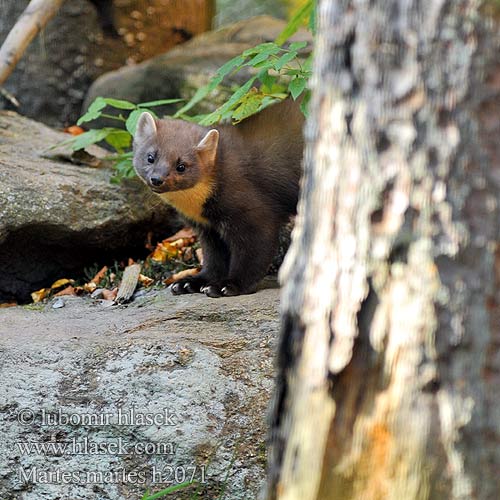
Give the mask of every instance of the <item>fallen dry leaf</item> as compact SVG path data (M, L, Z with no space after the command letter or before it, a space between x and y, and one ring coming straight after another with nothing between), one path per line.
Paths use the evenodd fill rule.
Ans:
M192 228L188 227L185 227L173 235L163 240L163 242L171 242L175 241L179 239L193 239L197 238Z
M72 296L77 295L76 289L71 285L69 285L69 286L58 292L54 295L55 297L64 296Z
M81 134L85 132L85 130L78 126L74 125L72 126L66 127L64 130L64 132L68 133L74 136L80 135Z
M40 301L44 300L47 296L48 297L51 291L51 288L43 288L39 290L32 293L31 294L34 303L42 302Z
M103 266L99 272L91 279L91 283L93 283L97 285L105 276L108 270L108 268L107 266Z
M187 269L174 274L162 282L165 283L163 284L169 285L177 280L185 278L189 276L193 276L199 273L201 269L199 268L194 268L190 269Z
M187 246L191 244L190 240L185 238L181 238L169 243L171 244L172 246L180 249ZM163 244L167 244L170 242L165 242L164 240Z
M18 305L17 302L13 301L9 302L0 303L0 308L6 308L13 307Z
M116 297L118 292L118 288L116 286L114 289L110 290L105 289L102 293L102 298L106 300L111 300L111 301L115 300Z
M74 283L74 280L66 279L59 279L52 284L51 289L53 290L58 289L66 285Z
M151 259L157 262L161 263L165 263L167 259L176 258L179 253L179 249L170 243L165 241L166 242L159 243L151 255Z
M144 286L147 287L151 286L154 282L154 279L151 278L141 274L139 274L139 278L138 279L139 283Z
M86 292L91 293L97 288L97 284L93 281L90 282L85 284L81 288Z

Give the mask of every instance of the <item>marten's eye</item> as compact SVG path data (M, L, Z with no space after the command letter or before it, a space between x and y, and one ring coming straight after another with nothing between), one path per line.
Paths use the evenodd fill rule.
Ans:
M150 153L147 156L147 162L151 164L155 162L155 155L154 155Z
M179 163L176 168L177 172L181 172L180 173L184 172L186 168L185 164L181 163Z

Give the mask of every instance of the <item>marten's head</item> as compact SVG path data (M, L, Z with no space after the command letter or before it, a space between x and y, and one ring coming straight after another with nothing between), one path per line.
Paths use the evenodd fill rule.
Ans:
M210 182L214 172L219 136L219 132L215 129L207 131L200 126L179 120L157 120L149 112L144 112L139 118L134 139L134 156L133 163L138 176L156 193L166 193L187 190L196 186L201 183Z

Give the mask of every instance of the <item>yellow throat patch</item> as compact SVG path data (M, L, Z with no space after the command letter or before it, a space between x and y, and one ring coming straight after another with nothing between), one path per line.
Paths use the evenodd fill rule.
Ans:
M207 179L201 181L193 187L185 190L168 192L160 194L160 197L169 204L188 218L199 223L206 223L208 222L206 218L202 216L203 206L213 191L213 182Z

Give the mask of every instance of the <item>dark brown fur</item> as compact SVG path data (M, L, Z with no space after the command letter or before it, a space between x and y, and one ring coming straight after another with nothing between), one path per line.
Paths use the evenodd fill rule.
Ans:
M208 135L210 129L178 120L152 120L151 115L141 117L134 143L134 165L138 173L147 184L181 212L198 231L204 254L204 265L201 273L196 276L178 281L172 287L173 293L205 292L209 296L234 295L253 292L259 282L265 275L277 247L279 227L295 213L298 198L303 142L302 134L303 116L296 103L288 100L270 107L236 126L221 126ZM147 154L155 154L155 162L151 165L147 161ZM183 173L176 170L179 164L184 167ZM151 178L157 183L162 182L160 186L152 185Z

